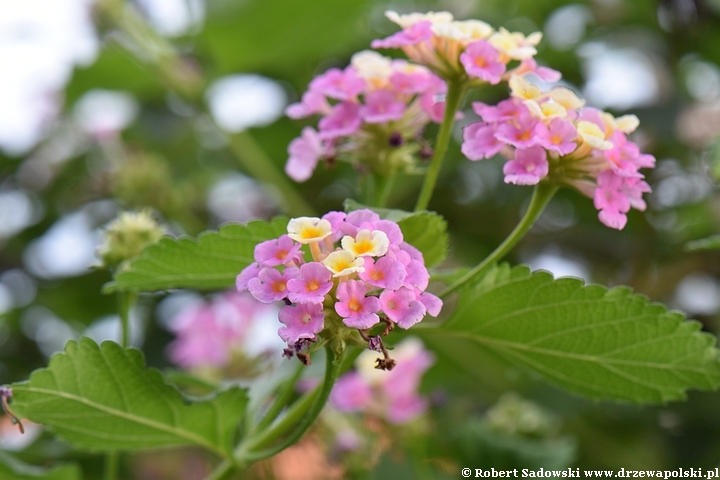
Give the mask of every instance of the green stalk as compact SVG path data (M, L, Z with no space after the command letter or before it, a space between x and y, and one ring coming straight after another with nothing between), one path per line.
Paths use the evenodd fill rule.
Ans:
M559 188L556 184L550 183L542 182L536 185L529 205L523 217L520 222L507 238L485 259L461 278L444 290L439 296L445 297L459 288L466 283L478 277L507 254L525 235L540 215L551 199Z
M445 110L443 119L436 141L434 153L427 171L425 178L415 209L415 211L425 210L428 206L438 179L442 164L448 148L452 132L455 116L462 102L465 92L465 82L457 81L448 81L448 89L446 99Z
M118 480L119 464L119 452L111 452L106 455L104 470L103 480Z
M137 294L133 292L120 291L117 296L118 300L118 308L121 324L121 344L123 348L128 348L130 339L130 329L129 314L131 309L134 304L137 297Z
M374 196L372 204L373 207L384 208L386 205L398 174L394 174L387 176L379 174L374 174Z
M236 469L236 465L229 461L225 460L214 469L204 480L225 480L231 478L234 474Z
M236 449L235 457L240 462L250 462L273 456L296 442L313 423L322 410L338 377L342 362L342 358L336 358L332 348L328 345L326 349L326 369L323 383L311 393L307 394L290 408L286 416L271 428L258 434L257 438L251 438ZM284 439L273 445L280 438Z
M220 463L215 469L205 480L226 480L232 477L238 469L246 467L252 462L273 456L296 442L312 424L321 412L337 379L343 363L341 357L335 358L334 352L330 346L326 346L326 369L323 383L314 390L306 394L289 408L287 414L271 428L258 431L257 435L249 437L235 449L234 456L237 463L226 460ZM273 445L280 438L284 439Z
M262 419L255 428L255 430L261 431L270 425L277 417L290 399L295 389L295 385L302 374L305 366L298 362L298 366L292 377L285 382L275 401Z
M294 217L312 215L314 210L297 191L294 184L279 169L266 153L248 133L240 132L229 136L230 146L232 150L245 170L257 179L268 184L274 185L282 196L285 212Z
M117 298L118 302L118 309L121 325L121 344L123 348L128 348L130 336L129 317L129 313L136 299L137 294L133 292L118 292ZM103 480L118 480L119 460L120 456L119 452L111 452L106 455Z

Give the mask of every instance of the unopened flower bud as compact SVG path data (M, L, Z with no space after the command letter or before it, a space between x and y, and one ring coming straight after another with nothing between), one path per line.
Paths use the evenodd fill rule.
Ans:
M97 255L102 261L103 266L109 268L117 267L123 263L138 256L147 245L158 242L165 233L163 229L152 216L149 211L145 210L140 212L123 212L114 220L108 224L101 244L97 250Z

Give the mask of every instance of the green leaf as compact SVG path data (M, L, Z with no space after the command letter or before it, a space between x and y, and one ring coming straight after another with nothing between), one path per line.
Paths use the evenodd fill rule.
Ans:
M117 290L155 291L176 288L191 288L201 290L212 290L232 287L239 272L253 261L254 246L263 241L278 237L286 232L288 218L278 217L269 222L255 220L246 225L229 224L222 227L216 232L208 232L200 235L197 240L187 237L182 237L178 239L166 237L159 242L146 248L138 258L132 261L128 267L117 275L114 282L105 287L105 294Z
M48 426L57 434L78 447L94 451L139 450L153 448L189 445L197 445L229 458L232 438L243 414L247 401L246 391L235 387L218 394L213 398L190 405L176 389L165 383L159 371L146 368L142 352L135 349L124 349L114 342L104 342L100 347L89 338L82 338L79 343L72 341L67 344L64 353L53 355L47 368L35 371L28 381L13 385L13 409L17 415Z
M535 439L494 431L483 422L476 419L469 419L459 427L459 435L458 442L464 462L472 462L473 468L480 468L487 469L494 468L498 470L515 468L548 469L563 469L569 467L575 460L577 451L576 442L570 437L562 437L554 439Z
M708 250L713 250L720 249L720 235L714 235L709 237L688 242L685 246L685 251Z
M4 480L31 480L35 479L46 480L81 480L80 470L78 466L73 464L66 464L60 465L50 468L45 468L28 465L23 463L4 452L0 451L0 477Z
M276 71L284 69L291 72L306 63L316 64L318 58L324 58L361 49L369 39L364 38L368 33L358 19L364 18L372 3L367 0L319 1L256 0L252 1L221 1L209 2L206 22L199 39L212 56L214 68L223 74L245 71Z
M423 253L426 266L430 268L442 262L447 255L449 242L447 231L447 224L443 217L432 211L408 212L402 210L368 207L348 198L344 203L345 211L348 212L360 209L370 209L379 214L382 218L396 222L400 226L405 241L412 245Z
M686 321L681 313L668 311L664 306L648 302L645 297L633 294L628 287L607 288L596 285L584 286L581 280L573 278L554 279L549 273L540 271L532 273L524 266L511 269L505 264L491 271L475 286L464 289L460 294L456 310L441 328L413 329L415 333L431 339L443 338L458 341L458 349L473 346L480 354L490 351L513 364L535 371L550 381L568 390L598 399L609 399L642 403L656 403L685 398L685 391L690 388L713 390L720 386L720 366L713 336L699 331L701 326L698 322ZM468 357L456 361L465 368L482 371L484 366Z

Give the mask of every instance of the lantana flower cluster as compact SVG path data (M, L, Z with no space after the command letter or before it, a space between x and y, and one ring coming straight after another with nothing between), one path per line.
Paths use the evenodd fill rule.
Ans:
M505 182L520 185L534 185L546 179L573 187L594 200L601 222L611 228L622 229L627 221L627 212L632 208L643 210L647 207L641 195L651 190L639 169L655 166L654 156L641 153L638 145L628 140L627 135L635 130L640 123L635 115L628 115L617 118L606 112L589 107L568 88L557 86L544 93L524 77L516 75L510 78L511 97L492 106L477 102L472 105L474 110L483 120L464 127L462 151L471 161L489 158L499 153L509 160L504 166Z
M181 310L170 322L169 327L178 337L168 346L168 354L172 361L181 367L189 369L206 368L218 368L227 366L235 353L255 354L260 355L268 345L257 327L267 317L276 311L273 307L260 303L246 293L234 292L221 293L208 301L196 301ZM251 337L253 348L247 348Z
M311 127L304 128L300 137L290 143L288 149L289 157L285 170L290 177L299 182L309 179L321 158L330 162L336 159L349 160L355 167L386 175L412 169L416 162L414 155L423 149L424 144L417 141L424 127L430 122L442 122L445 102L437 100L446 90L446 84L426 68L401 60L392 60L372 51L363 51L354 55L350 65L344 69L332 68L314 79L300 102L289 106L286 112L290 118L303 118L317 114L321 115L317 131Z
M363 412L395 424L407 423L424 413L428 405L427 399L418 392L422 376L434 363L434 356L424 348L422 342L415 338L408 338L399 344L393 353L399 365L391 372L383 372L373 368L373 356L368 352L363 352L355 362L356 370L346 373L336 382L329 399L331 405L338 410L344 412Z
M397 325L406 330L421 321L426 314L437 317L442 306L441 299L425 291L430 279L421 252L403 240L403 235L397 223L382 219L374 211L363 209L349 213L331 212L321 218L303 217L291 219L287 227L287 235L258 244L254 251L255 262L244 269L237 278L237 288L241 291L247 290L262 303L285 302L278 316L283 325L277 333L290 347L284 351L289 357L294 351L303 362L307 360L306 353L300 353L325 330L328 337L350 338L355 328L370 348L384 353L385 359L378 359L378 368L392 369L394 362L389 356L379 336L369 336L369 330L383 321L385 334ZM309 249L311 259L305 259Z
M536 47L542 38L542 32L535 32L528 36L518 32L510 32L502 27L496 31L487 23L477 20L456 21L450 12L413 13L406 15L401 15L393 11L389 11L385 14L390 20L400 26L402 30L384 39L376 40L371 44L373 48L401 49L411 61L427 67L444 79L448 80L467 79L471 87L486 83L495 84L507 79L513 74L533 72L544 80L553 82L560 79L560 73L546 67L539 67L533 58L537 52ZM510 64L515 66L509 69Z

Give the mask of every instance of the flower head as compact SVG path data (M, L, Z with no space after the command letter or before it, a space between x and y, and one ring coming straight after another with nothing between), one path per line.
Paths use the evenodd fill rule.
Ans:
M168 347L168 355L173 362L184 368L223 367L229 363L233 352L243 349L250 336L253 325L273 309L258 302L246 293L227 292L214 297L209 301L198 301L187 306L170 321L170 328L177 337Z
M487 23L477 20L455 20L449 12L432 12L421 14L400 15L393 11L387 11L387 18L400 26L402 30L384 39L372 41L372 48L400 48L410 60L428 68L444 79L465 78L470 85L479 85L483 83L495 84L510 77L512 72L525 73L532 71L544 76L556 77L557 72L537 66L532 57L537 53L536 47L543 35L538 32L526 36L518 32L510 32L502 28L497 32ZM511 71L507 71L508 64L514 61L522 62Z
M380 334L385 335L396 325L406 329L419 322L426 315L437 316L442 306L442 300L426 291L429 275L421 252L404 241L403 234L397 223L384 219L371 210L363 209L347 213L330 211L321 218L301 217L289 220L288 234L259 244L255 248L255 261L238 274L236 284L239 291L248 290L255 299L263 303L286 302L280 313L280 320L285 326L279 330L279 335L290 346L284 351L286 356L298 355L304 363L318 338L363 339L370 349L383 353L384 358L378 359L379 368L391 370L396 363L383 346ZM307 244L312 254L312 260L306 261L300 244ZM379 324L384 325L381 332L371 333L370 329Z
M317 130L307 126L299 137L291 142L288 149L289 157L285 169L290 177L300 182L308 179L320 161L345 161L372 172L387 175L400 171L412 170L417 163L415 155L422 147L417 138L430 121L440 123L444 112L444 103L442 96L446 90L446 84L427 68L401 60L393 60L372 51L364 51L353 55L351 65L342 70L335 68L327 71L314 79L299 103L289 106L286 112L291 118L301 118L317 114L321 115Z
M412 338L402 341L393 352L398 361L398 366L390 372L374 369L375 361L371 352L363 352L355 362L356 370L343 375L334 386L329 401L332 406L343 412L361 412L384 419L392 423L401 424L411 421L424 413L428 405L427 400L418 393L422 376L434 362L432 354L425 349L419 340Z
M622 229L627 221L626 213L632 208L644 210L645 204L641 194L651 191L639 169L654 167L654 157L641 153L637 145L628 140L626 134L638 127L637 117L630 115L616 118L609 114L593 108L584 107L584 101L568 88L556 87L544 92L523 76L514 74L510 78L511 98L493 106L477 103L472 106L483 119L464 127L462 151L471 161L489 158L501 152L508 160L503 169L506 182L521 185L533 185L543 181L549 181L571 186L593 199L600 221L611 228ZM504 32L505 39L509 42L513 39Z

